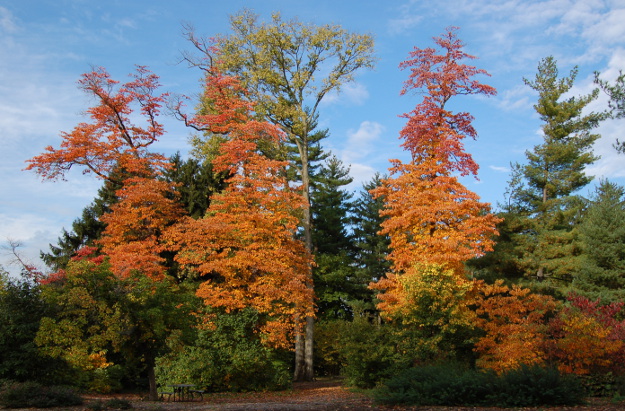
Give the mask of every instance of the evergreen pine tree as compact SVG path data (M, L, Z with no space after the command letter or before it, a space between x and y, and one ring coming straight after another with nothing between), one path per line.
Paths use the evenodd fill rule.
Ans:
M598 88L587 95L576 97L564 97L572 88L577 75L577 68L573 69L567 77L559 78L556 60L552 57L547 57L539 62L537 75L533 81L525 79L525 84L539 93L538 103L534 106L543 123L542 129L544 141L525 153L528 161L525 165L513 164L513 179L516 183L511 193L515 208L522 217L521 228L513 237L517 253L521 256L519 263L526 275L535 276L540 282L548 277L569 280L572 273L579 269L579 257L581 253L575 229L585 202L573 193L589 184L593 177L585 175L585 168L598 159L592 152L592 145L600 136L591 132L606 117L605 113L585 113L588 105L598 97Z
M179 193L183 208L187 211L188 215L194 218L200 218L204 215L210 204L210 199L213 194L221 191L225 186L224 181L226 177L223 173L214 173L212 169L212 164L206 161L202 162L197 159L191 158L187 160L183 160L178 152L170 158L172 164L172 168L164 172L164 176L167 181L180 184L176 189Z
M50 252L40 252L41 258L48 267L53 271L57 271L65 268L70 260L80 248L87 246L95 246L95 241L100 238L106 226L100 219L102 215L110 211L110 207L118 201L117 197L115 193L121 187L121 183L116 179L111 179L104 182L103 186L99 189L96 197L92 203L83 209L81 217L74 220L72 224L72 228L70 232L64 228L60 237L59 236L57 245L49 244Z
M584 257L581 272L574 278L572 290L592 300L600 298L602 302L608 303L625 300L625 188L605 180L600 184L580 226L580 236Z

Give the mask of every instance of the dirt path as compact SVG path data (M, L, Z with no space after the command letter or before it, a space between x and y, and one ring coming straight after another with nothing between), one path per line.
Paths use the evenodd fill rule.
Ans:
M81 410L89 410L98 401L104 402L113 398L122 398L131 402L133 409L161 411L194 410L256 410L260 411L285 410L327 411L332 410L372 410L459 411L500 411L505 409L490 407L486 408L466 407L388 407L376 406L370 398L360 393L353 392L342 386L341 380L322 380L317 382L295 384L292 390L287 391L263 393L213 394L206 395L203 401L189 402L155 402L142 400L139 395L87 396L85 405L78 407L65 407L56 409L76 411ZM587 405L575 407L567 407L507 409L507 411L515 410L530 411L546 410L553 411L612 411L625 410L625 403L616 404L607 399L591 399Z

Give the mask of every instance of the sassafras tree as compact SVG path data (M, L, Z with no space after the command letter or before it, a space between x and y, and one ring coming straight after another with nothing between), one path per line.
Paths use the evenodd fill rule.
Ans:
M454 271L459 275L463 274L463 263L492 249L495 226L499 219L490 213L489 204L480 202L478 196L463 186L458 180L458 176L477 175L478 166L464 148L463 139L477 137L477 132L471 123L474 118L467 112L453 113L446 106L453 97L461 95L495 95L495 89L472 78L478 75L487 75L486 71L464 64L463 60L476 58L463 52L463 43L456 37L456 28L451 28L442 36L434 39L442 53L433 48L416 49L410 53L410 59L400 64L401 68L410 69L409 79L404 84L402 95L413 90L425 93L422 102L404 116L408 120L400 134L402 145L410 154L410 162L393 160L389 178L385 179L382 186L372 191L375 196L384 198L385 205L381 213L386 218L382 224L381 234L390 236L390 249L391 273L371 286L384 291L379 297L385 310L393 310L391 301L401 299L402 287L398 277L419 270L413 270L414 264L437 264Z
M252 308L260 314L258 329L267 344L274 346L287 346L297 331L294 319L313 314L312 293L309 282L312 259L303 242L296 238L299 219L298 212L304 205L304 199L300 191L291 186L285 176L286 162L269 159L260 153L258 146L263 140L277 142L284 134L271 123L256 121L251 118L252 105L240 98L245 92L237 79L214 70L207 73L204 99L212 103L212 111L196 116L192 121L213 133L227 135L213 164L215 172L229 174L226 190L213 196L207 214L201 219L186 218L169 230L167 236L170 249L177 252L176 259L182 268L197 273L203 280L197 294L209 305L227 312Z

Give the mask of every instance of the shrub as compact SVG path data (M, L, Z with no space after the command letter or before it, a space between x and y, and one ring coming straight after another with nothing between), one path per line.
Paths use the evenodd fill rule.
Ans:
M256 391L286 389L291 383L291 377L288 366L278 358L276 351L264 346L254 328L259 314L250 309L235 313L215 313L212 319L214 327L200 330L197 339L193 345L185 346L157 360L157 382L162 386L174 383L191 383L210 391Z
M481 405L492 389L495 376L489 372L465 371L455 365L443 364L408 369L388 380L380 387L374 391L374 397L379 403L390 404L440 406L473 405Z
M9 408L43 408L58 407L80 405L84 402L74 389L69 387L53 386L47 387L35 382L25 382L21 383L6 384L0 394L0 405Z
M562 376L557 370L537 367L521 367L498 376L494 373L471 370L464 370L457 366L447 364L408 369L387 381L374 391L374 397L379 403L419 406L477 406L522 407L562 405L576 405L582 403L584 392L578 380L572 376Z
M585 393L580 381L574 375L562 374L556 369L533 366L524 366L509 371L499 377L496 382L493 393L490 395L493 405L504 407L524 407L554 405L566 406L579 404L583 402Z
M406 368L408 359L397 352L395 338L393 333L388 325L381 325L366 316L357 317L345 328L345 332L341 340L341 354L345 362L342 373L346 378L346 384L360 388L372 388L381 381L395 374L400 370Z

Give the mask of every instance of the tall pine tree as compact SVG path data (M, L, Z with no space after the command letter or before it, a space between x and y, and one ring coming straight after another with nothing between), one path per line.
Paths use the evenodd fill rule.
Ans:
M527 85L539 93L538 103L533 106L542 121L543 143L526 152L527 164L514 164L513 180L517 182L511 195L516 208L524 218L523 228L514 239L521 255L520 263L525 273L541 281L548 277L567 279L578 267L580 251L575 228L583 206L583 201L574 193L591 182L592 177L585 175L585 168L599 158L592 153L592 145L600 136L591 132L606 117L605 113L587 112L587 106L598 97L598 88L586 95L567 97L573 86L578 71L575 67L567 77L560 78L556 61L552 56L540 61L537 74L534 80L524 80Z

